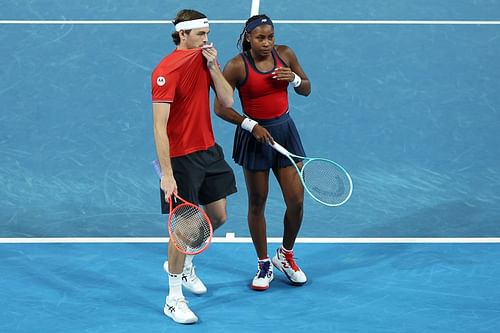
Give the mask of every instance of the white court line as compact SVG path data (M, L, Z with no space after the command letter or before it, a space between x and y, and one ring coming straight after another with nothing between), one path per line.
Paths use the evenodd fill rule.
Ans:
M117 24L115 25L132 24L130 25L139 24L172 24L172 21L168 20L0 20L0 24L11 24L16 25L16 24L55 25L63 25L67 24L74 25L110 25ZM223 24L241 24L247 22L244 20L210 20L210 23Z
M292 24L343 24L366 25L500 25L500 21L490 20L474 21L470 20L273 20L273 23Z
M480 237L458 238L430 238L432 237L414 238L399 237L393 238L345 238L341 237L335 238L319 237L301 237L296 239L296 243L316 243L321 244L325 243L332 244L384 244L401 243L405 244L412 243L453 243L500 243L500 237ZM44 237L42 238L0 238L0 244L28 244L51 243L167 243L168 237ZM214 237L212 243L252 243L251 237L234 237L234 234L227 234L226 237ZM282 238L278 237L268 237L268 243L281 243Z
M251 11L250 16L258 15L259 14L260 0L252 0L251 7Z
M322 24L345 25L500 25L500 21L496 20L434 20L272 20L276 24ZM153 24L173 24L168 20L0 20L0 24L9 25L102 25ZM247 20L210 20L210 23L217 24L244 24Z

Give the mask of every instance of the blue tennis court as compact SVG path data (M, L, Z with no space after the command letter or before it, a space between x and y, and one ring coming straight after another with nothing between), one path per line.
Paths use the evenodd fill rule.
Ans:
M255 268L255 255L251 244L215 244L197 258L200 276L206 283L210 292L200 297L185 294L200 320L196 325L186 327L174 323L162 313L167 288L167 278L162 269L165 244L0 244L2 267L0 301L3 310L0 316L0 329L5 332L182 332L187 331L198 332L271 330L281 332L305 330L322 332L496 332L499 326L498 276L500 272L498 258L499 244L475 244L471 245L439 244L297 244L296 249L305 272L309 272L310 280L304 287L292 287L278 274L266 292L255 292L248 287Z
M303 1L176 1L171 0L56 2L33 0L4 3L0 15L0 153L0 306L0 332L131 332L254 330L296 331L307 328L320 332L496 332L500 330L500 293L497 285L500 266L500 94L500 0L429 1L336 1L316 0L305 5ZM228 198L228 222L216 232L216 242L195 260L199 274L207 282L209 294L201 297L186 295L201 321L190 328L177 325L161 313L168 282L161 266L166 255L167 220L159 212L158 181L150 163L155 157L152 129L150 74L156 64L173 49L171 20L182 7L203 11L212 22L210 35L223 65L238 52L236 43L245 21L255 7L275 20L276 41L293 48L313 85L309 98L290 93L290 107L308 155L332 158L350 171L355 188L350 201L338 208L325 207L306 197L304 219L296 254L312 281L301 288L289 286L279 274L269 290L258 294L247 287L255 271L255 254L246 223L247 199L242 170L231 161L234 127L213 115L215 134L237 176L238 193ZM266 213L271 251L280 244L284 204L276 182L272 180Z

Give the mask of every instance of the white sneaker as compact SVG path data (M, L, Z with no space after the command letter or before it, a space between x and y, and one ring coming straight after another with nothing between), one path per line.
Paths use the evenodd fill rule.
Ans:
M194 294L199 295L203 294L207 292L207 289L203 282L198 278L195 272L195 267L196 266L192 265L189 267L184 267L181 279L182 279L182 285L187 289Z
M260 291L268 289L270 283L273 279L273 269L269 260L264 261L258 261L258 270L255 276L252 281L251 287L252 289Z
M173 299L169 297L166 297L166 302L164 308L164 314L169 317L173 319L175 322L183 324L190 324L194 323L198 321L198 317L190 310L184 297Z
M207 289L203 282L197 277L195 270L195 266L193 265L188 267L184 267L181 278L183 287L184 287L189 291L194 294L199 295L206 293ZM168 275L168 261L164 261L164 270Z
M300 269L294 259L293 252L287 252L282 251L280 247L276 252L276 255L272 258L272 262L274 266L286 275L290 282L294 285L302 285L307 282L307 278L303 271Z

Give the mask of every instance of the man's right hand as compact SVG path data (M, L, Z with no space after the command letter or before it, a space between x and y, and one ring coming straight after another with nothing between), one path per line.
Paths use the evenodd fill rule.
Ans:
M173 175L168 176L164 175L161 180L160 188L164 191L165 197L165 201L168 202L173 193L177 193L177 185Z

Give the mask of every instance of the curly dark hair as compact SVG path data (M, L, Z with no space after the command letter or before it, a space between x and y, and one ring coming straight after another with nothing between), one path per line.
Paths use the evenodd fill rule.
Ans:
M241 33L237 42L237 48L243 51L247 51L251 49L251 45L250 44L245 38L246 33L248 33L247 30L248 25L252 22L259 19L269 18L267 15L263 14L258 14L260 15L255 15L249 18L246 22L243 30Z

